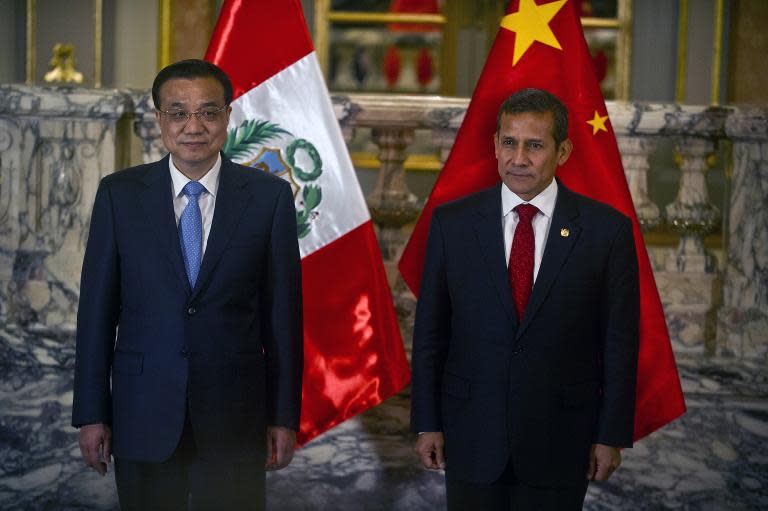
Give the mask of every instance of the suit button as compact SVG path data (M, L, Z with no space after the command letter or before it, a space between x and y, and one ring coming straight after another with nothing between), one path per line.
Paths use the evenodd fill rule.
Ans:
M197 312L195 307L189 307L187 310L188 315L193 315Z
M189 355L189 351L185 348L180 351L180 355L185 358L187 358Z

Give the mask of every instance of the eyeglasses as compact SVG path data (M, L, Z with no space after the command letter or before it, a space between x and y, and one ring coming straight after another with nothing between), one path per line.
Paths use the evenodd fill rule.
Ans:
M214 123L218 121L221 113L227 109L227 105L217 108L209 107L194 112L190 112L183 110L170 110L166 111L158 109L157 110L161 115L165 116L170 123L178 125L185 125L193 115L197 120L209 123Z

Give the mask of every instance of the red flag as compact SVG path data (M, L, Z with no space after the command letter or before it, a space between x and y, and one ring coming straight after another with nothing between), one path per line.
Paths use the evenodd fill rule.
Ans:
M416 14L436 14L440 12L440 8L437 0L392 0L389 7L389 13ZM437 25L405 23L392 23L388 25L388 30L403 32L423 32L438 31L441 29Z
M391 88L395 86L400 76L401 68L401 60L399 51L396 46L392 45L387 50L383 59L382 68L388 87Z
M451 153L433 189L400 261L399 267L404 279L415 293L419 289L429 224L433 209L438 205L490 186L499 180L492 136L495 132L497 112L502 102L512 93L522 88L532 87L548 90L564 102L569 112L569 137L573 142L574 149L568 161L558 169L557 175L570 189L615 207L633 220L639 267L640 289L640 335L634 439L642 438L684 413L685 405L662 307L622 166L619 152L579 19L571 2L564 0L537 3L533 0L520 0L511 2L477 85Z
M304 443L329 428L377 404L405 387L410 377L403 344L371 219L330 101L298 0L229 0L224 3L205 58L221 67L231 78L235 92L225 153L240 163L279 175L292 184L296 203L299 244L301 253L304 321L304 365L303 396L299 442Z

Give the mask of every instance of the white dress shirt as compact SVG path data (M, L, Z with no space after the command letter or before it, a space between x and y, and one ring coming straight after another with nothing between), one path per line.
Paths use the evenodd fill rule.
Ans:
M521 204L528 203L538 208L539 212L532 218L532 224L535 244L533 282L535 282L541 263L551 223L558 192L557 182L553 179L551 183L540 193L530 201L525 201L518 196L505 185L501 185L502 213L503 217L502 221L504 234L505 256L508 267L509 258L515 230L519 220L519 215L512 209Z
M201 260L205 252L211 228L219 182L220 171L222 162L220 153L213 167L199 180L200 184L204 186L205 190L198 199L198 203L202 217L202 231L203 238ZM186 176L174 165L172 155L169 159L170 174L172 181L173 205L177 227L182 213L188 202L188 198L183 192L184 186L191 180Z

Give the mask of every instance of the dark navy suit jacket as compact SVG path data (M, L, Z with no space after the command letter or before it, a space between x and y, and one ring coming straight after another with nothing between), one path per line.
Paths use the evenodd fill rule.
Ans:
M186 275L172 203L172 186L167 157L160 161L120 171L102 179L96 195L82 272L78 317L73 426L104 422L113 428L113 454L129 460L162 461L172 454L181 435L188 407L197 450L205 459L264 461L266 427L273 424L298 430L301 394L302 340L301 280L293 195L288 183L274 176L235 164L223 157L212 225L196 285L191 289Z
M419 432L440 431L445 432L447 469L466 481L488 483L498 478L510 460L517 478L532 485L565 486L584 484L591 443L625 446L632 444L638 335L639 298L637 265L631 224L628 218L609 207L572 192L559 183L558 196L540 268L522 321L516 317L505 259L499 185L436 208L432 218L414 331L412 429Z

